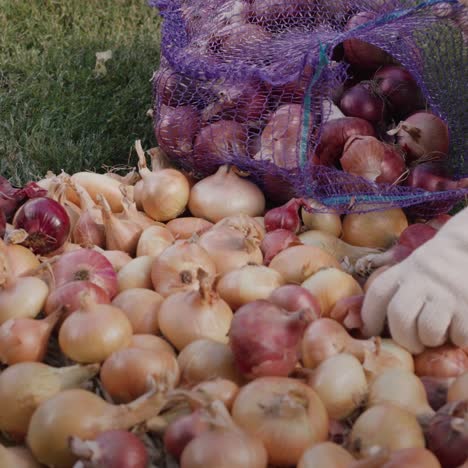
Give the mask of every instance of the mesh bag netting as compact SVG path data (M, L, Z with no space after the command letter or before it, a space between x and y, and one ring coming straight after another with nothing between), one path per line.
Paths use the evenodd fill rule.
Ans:
M381 184L332 167L316 164L314 155L320 143L324 124L330 117L334 97L347 81L360 74L343 57L343 42L350 39L359 39L382 49L382 53L409 71L423 94L425 106L447 123L450 134L450 150L444 165L453 179L466 176L467 132L467 49L464 34L466 11L457 1L369 0L155 0L149 3L158 8L164 19L160 68L154 77L155 127L158 145L183 168L203 177L212 173L221 165L230 164L247 173L265 192L272 201L282 202L292 197L310 197L322 202L326 207L343 213L397 207L408 207L420 214L431 215L446 211L468 194L466 189L429 191L405 186L405 182ZM350 17L357 14L366 17L358 26L349 26Z

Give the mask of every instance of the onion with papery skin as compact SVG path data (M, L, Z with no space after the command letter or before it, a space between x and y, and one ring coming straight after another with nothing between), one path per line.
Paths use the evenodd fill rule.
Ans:
M158 312L163 299L161 295L154 291L143 288L130 288L120 292L113 300L111 304L123 311L131 323L134 334L157 334L159 330L158 321Z
M176 358L173 353L162 350L158 352L146 349L128 347L114 352L106 359L102 365L100 373L100 379L104 389L116 403L129 403L144 394L148 389L148 377L152 377L156 383L162 382L170 389L176 387L179 381L180 374Z
M338 300L330 311L329 316L344 326L348 330L358 329L359 331L363 326L361 312L364 299L364 294L359 294L357 295L344 297Z
M360 69L367 69L374 70L383 65L388 64L393 62L393 58L385 51L374 45L358 39L351 38L344 41L343 44L346 61ZM376 19L377 13L367 11L365 12L361 12L353 16L348 22L345 27L346 31L350 31L357 27Z
M19 208L14 217L12 223L15 229L23 229L27 234L26 238L20 243L37 254L43 255L58 249L66 242L70 233L70 221L67 213L63 207L58 202L46 197L40 197L29 200Z
M35 318L43 308L47 298L49 291L47 284L39 278L26 276L15 278L10 275L4 254L0 254L0 325L11 319L18 318Z
M194 234L201 235L212 227L214 224L202 218L192 217L184 217L182 218L177 218L168 222L166 225L167 228L171 233L174 239L187 239L191 238Z
M453 382L454 382L455 378L447 378L424 377L420 377L420 379L425 388L427 399L431 408L436 411L446 404L448 400L448 390ZM456 398L456 400L463 399L461 398Z
M413 356L405 349L400 346L390 339L379 339L378 347L375 351L366 350L365 353L363 365L368 381L371 382L377 377L392 369L396 369L405 370L414 374L414 363Z
M454 190L458 188L466 188L467 179L453 180L450 176L447 166L443 162L437 161L430 161L426 162L416 163L412 168L411 166L408 177L405 184L410 187L423 189L429 191L433 191Z
M377 136L372 124L365 120L355 117L343 117L345 118L336 119L326 122L322 127L320 140L316 150L316 155L322 165L329 166L334 166L342 155L344 146L347 140L353 136L359 135L364 136Z
M297 234L302 226L301 219L297 211L304 205L304 201L301 199L294 198L280 207L274 208L266 212L264 216L264 220L265 228L267 232L273 231L279 229L285 229Z
M261 265L263 262L263 256L260 247L260 240L257 233L250 233L244 234L241 230L233 229L226 225L220 226L216 226L203 234L198 241L199 245L207 252L215 264L217 273L221 275L240 268L246 265L251 264Z
M244 431L233 422L229 413L221 402L217 401L212 403L208 409L211 414L208 420L212 428L196 437L187 445L182 453L180 467L186 468L267 468L267 453L264 446L259 439Z
M203 382L211 379L220 378L227 379L238 384L242 384L242 378L238 370L235 365L235 360L231 349L227 344L218 342L211 339L199 339L192 342L183 349L179 354L177 358L181 375L181 382L191 384Z
M44 311L47 316L58 310L62 313L60 319L61 322L67 318L71 313L80 308L80 298L82 294L90 294L93 299L96 303L109 304L110 300L108 294L100 287L89 281L72 281L52 290L48 296L44 307Z
M195 184L191 191L188 207L193 216L206 219L211 222L217 222L227 217L241 214L245 214L253 217L263 215L265 207L265 197L258 187L251 182L239 176L234 168L227 165L223 165L218 169L216 173L203 179Z
M375 447L389 450L391 452L407 448L424 448L425 444L424 435L422 429L415 416L411 412L392 404L387 403L371 407L361 414L354 424L349 439L349 449L352 454L358 458L364 458L373 454Z
M424 111L420 111L409 116L404 121L400 122L396 128L387 132L391 135L396 135L398 144L404 149L410 161L426 156L436 159L446 159L449 148L449 132L447 124L440 118L430 112Z
M99 174L91 172L79 172L71 175L71 181L83 187L95 202L97 202L97 195L101 194L105 197L114 213L118 213L123 209L121 188L121 182L111 178L103 174ZM70 192L74 192L72 189Z
M325 406L329 417L335 419L340 420L349 416L357 409L361 406L367 396L368 388L366 377L361 364L357 358L352 355L344 353L340 353L325 360L310 374L307 383L313 388L320 398Z
M421 353L414 357L415 369L415 374L421 377L424 376L443 378L457 377L462 374L468 371L468 355L462 349L450 344L446 344L435 348L427 348Z
M418 85L410 73L403 67L396 65L387 65L378 69L372 78L372 82L377 91L385 100L386 104L391 112L392 116L400 117L404 117L410 113L426 107L424 98Z
M233 405L232 413L234 421L252 435L259 438L267 449L269 463L276 466L285 466L296 465L306 449L312 445L326 440L328 433L328 418L326 410L318 395L308 386L294 379L282 377L261 377L242 387Z
M122 184L121 189L123 196L123 211L116 214L117 218L130 223L134 224L138 226L143 230L151 226L153 226L157 223L155 221L144 213L138 210L136 205L129 194L129 187Z
M274 290L268 298L269 301L281 308L290 312L295 312L299 310L307 310L315 318L319 318L321 314L320 305L316 297L311 294L308 290L298 285L286 284Z
M327 318L320 318L309 325L306 330L302 339L302 359L304 366L312 369L318 366L321 362L330 357L342 353L348 353L353 355L358 358L362 363L366 350L373 352L377 349L378 343L378 339L373 338L366 340L358 340L351 337L344 328L344 327L334 320Z
M166 153L172 156L183 157L191 154L193 150L193 141L200 128L200 116L196 109L190 105L178 105L178 107L171 107L164 104L160 104L158 116L155 125L155 132L158 144Z
M197 290L200 285L198 273L200 269L210 275L216 275L216 266L209 254L203 247L197 244L195 239L177 241L172 245L168 247L154 260L151 273L151 277L154 289L165 298L176 292Z
M127 253L120 251L114 250L112 251L104 250L96 246L92 249L102 254L111 264L115 272L118 273L122 267L129 263L133 259Z
M279 107L272 115L261 136L261 149L253 158L259 161L269 161L280 167L288 169L292 169L297 166L299 157L298 150L298 143L301 134L303 121L302 116L302 105L298 104L286 104ZM308 126L312 128L312 122Z
M342 264L349 261L352 265L359 261L362 257L373 254L377 254L380 250L363 247L359 247L349 244L327 232L318 230L310 230L299 235L299 240L305 245L309 245L317 247L323 250L334 257L338 261Z
M225 159L233 156L241 158L247 157L247 142L248 136L246 128L241 124L235 121L222 119L205 126L200 131L196 137L194 147L194 154L197 159L206 159L214 163L224 162ZM200 216L191 209L190 209L193 215Z
M4 364L10 365L21 362L38 362L43 361L48 347L50 337L61 315L61 311L56 311L45 318L40 320L28 318L17 318L8 320L0 326L0 361Z
M43 466L38 463L33 456L30 451L26 447L18 446L10 447L6 447L0 444L0 466L8 467L21 468L42 468Z
M29 272L34 270L41 264L35 254L28 249L20 245L10 244L5 243L4 241L0 239L0 251L6 255L6 260L9 270L10 275L13 277L23 276Z
M420 380L416 375L409 371L401 369L390 369L375 378L370 386L367 404L368 408L381 404L390 403L400 407L410 412L422 420L426 420L434 415L434 411L428 403L424 386Z
M102 208L104 229L105 230L106 246L106 250L118 250L126 252L131 256L135 254L139 238L142 232L141 226L131 221L121 219L112 213L110 206L105 198L98 193L97 198L99 203Z
M80 363L98 363L103 361L114 352L125 347L129 344L132 334L132 327L130 322L122 311L116 307L106 304L96 304L90 296L84 296L81 300L81 307L67 318L62 325L59 332L59 344L62 351L66 356Z
M301 286L305 288L316 297L319 303L322 317L328 317L333 308L339 300L344 298L363 294L362 288L356 280L349 274L339 269L332 267L328 268L324 267L315 273L303 282Z
M141 204L146 214L156 221L163 222L171 220L183 213L186 208L189 199L190 187L188 180L181 172L171 168L163 168L151 171L147 168L145 156L139 139L136 143L136 149L139 159L138 165L143 184L140 190Z
M254 378L262 376L286 376L290 374L299 360L299 345L305 329L314 317L306 310L291 313L282 309L266 300L256 300L241 307L235 314L229 332L229 343L234 355L236 366L246 378Z
M149 334L134 334L131 338L128 347L134 348L145 349L157 352L158 353L161 351L172 353L175 357L175 352L173 347L168 343L168 341L161 337Z
M460 375L452 382L448 388L447 399L448 402L452 402L465 399L468 397L468 369L466 372Z
M199 289L175 293L166 298L161 305L159 311L159 326L162 333L179 351L192 342L201 338L209 338L222 343L227 342L227 334L230 328L233 315L232 310L225 301L221 299L214 289L214 278L206 275L206 273L199 273Z
M129 289L140 288L152 289L152 282L151 275L154 258L151 256L141 256L131 260L128 264L121 268L117 275L117 277L119 288L119 292Z
M55 287L57 288L71 281L90 281L103 289L111 299L117 294L118 290L117 276L111 264L104 255L94 250L88 249L82 249L63 254L52 265L52 270Z
M75 243L89 247L96 245L103 248L105 245L106 237L102 217L102 213L99 207L94 202L86 190L80 185L75 183L71 183L71 186L78 195L80 199L81 213L72 231L72 238Z
M403 449L391 452L389 450L376 448L373 455L370 456L351 464L346 468L441 468L441 466L437 459L429 450L422 448L411 448Z
M428 449L436 456L444 468L455 468L459 465L463 464L468 458L468 399L447 403L434 415L425 431Z
M312 446L304 452L296 468L349 468L350 465L354 460L351 454L341 446L331 442L322 442Z
M193 391L210 401L218 400L222 401L226 408L230 410L235 399L239 391L239 386L232 381L221 378L215 378L215 379L203 381L193 387Z
M137 436L130 432L121 430L111 430L101 433L91 440L83 440L77 437L71 437L69 444L71 452L82 461L85 460L85 466L89 468L147 468L149 458L147 450L144 444Z
M323 268L331 267L339 269L340 265L336 259L323 250L317 247L306 245L300 245L287 248L274 257L270 263L269 267L279 272L282 276L286 283L301 283L318 271Z
M388 210L346 215L343 220L343 229L342 240L350 244L357 246L373 248L387 248L393 244L408 226L408 221L403 211L399 208L393 208Z
M380 141L376 137L358 136L354 136L349 138L344 147L343 154L340 159L340 163L344 171L354 175L362 177L373 182L379 183L396 184L401 182L406 171L405 161L401 151L395 146L389 145Z
M276 229L276 230L268 232L263 239L260 247L264 257L264 265L268 265L275 256L285 249L292 246L297 245L301 245L299 238L292 232L288 230L284 229Z
M137 257L148 256L157 257L168 247L173 244L175 239L172 233L166 227L160 226L150 226L143 231L138 241L136 252Z
M210 429L210 424L205 415L203 408L196 410L189 414L180 417L170 423L164 432L164 447L172 456L179 460L185 448L189 442L206 431Z
M276 289L285 283L277 271L262 265L246 265L239 269L230 271L221 277L216 286L216 290L222 299L234 310L250 302L261 299L267 299L270 294Z
M324 206L314 200L306 199L306 206L301 209L301 216L304 226L309 230L317 230L326 232L338 238L341 234L342 229L341 224L341 219L339 214L332 212L322 212L325 208Z
M372 123L380 122L384 120L386 115L385 100L375 92L369 82L361 82L346 90L340 100L340 110L347 116L356 117L364 119Z
M113 429L128 429L156 415L165 403L167 399L160 392L153 390L128 405L113 405L108 403L95 394L81 389L63 391L42 403L39 406L33 415L28 429L27 442L37 460L47 465L52 465L58 468L69 468L77 459L70 452L68 443L71 436L79 437L84 439L93 438L105 431Z
M0 374L0 430L7 432L11 435L22 436L26 434L31 417L40 403L66 389L73 388L78 388L81 384L95 376L99 370L99 365L94 364L85 366L76 365L58 368L52 367L42 363L34 362L28 362L11 365Z

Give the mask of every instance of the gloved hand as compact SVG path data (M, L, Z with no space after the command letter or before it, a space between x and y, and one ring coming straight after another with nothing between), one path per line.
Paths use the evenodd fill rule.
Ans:
M435 236L417 249L408 257L400 263L390 268L379 276L370 287L365 297L362 310L363 331L366 336L380 335L387 317L390 333L396 342L414 354L422 352L425 346L434 347L441 345L450 340L454 344L468 351L468 208L465 208L445 224Z

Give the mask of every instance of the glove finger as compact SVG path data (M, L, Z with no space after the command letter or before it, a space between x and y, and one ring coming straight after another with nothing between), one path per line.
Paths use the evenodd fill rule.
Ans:
M393 296L397 291L399 287L398 279L399 277L399 268L393 267L383 273L376 279L367 292L365 296L362 308L361 317L364 325L362 331L365 336L375 336L380 334L384 327L388 304Z
M433 296L426 296L424 305L417 321L417 329L420 342L425 346L432 347L440 346L446 342L448 336L448 332L455 309L455 302L451 296L446 294L441 293Z
M459 312L454 315L450 328L450 337L453 344L468 351L468 311L464 308L456 311ZM458 307L464 307L463 306L458 305Z
M418 317L424 305L424 294L420 293L411 285L401 286L398 292L392 299L388 306L388 322L391 335L394 340L401 346L405 348L413 354L417 354L423 351L424 347L418 338L417 321Z

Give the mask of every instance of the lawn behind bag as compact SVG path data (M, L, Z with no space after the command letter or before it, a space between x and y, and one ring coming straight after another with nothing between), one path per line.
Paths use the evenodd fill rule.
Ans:
M48 170L74 172L87 169L98 169L105 165L127 164L135 139L141 138L145 147L154 146L155 142L152 132L151 119L145 114L151 106L151 76L159 60L160 22L156 11L141 0L102 0L42 1L0 0L0 174L12 178L13 183L23 183L44 174ZM106 73L96 66L96 52L112 50L112 58L105 63Z

